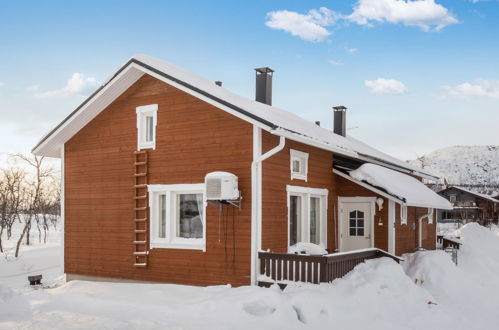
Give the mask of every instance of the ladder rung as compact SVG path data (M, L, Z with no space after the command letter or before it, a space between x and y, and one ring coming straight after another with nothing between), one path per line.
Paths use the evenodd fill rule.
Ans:
M134 241L133 243L138 245L147 244L147 241Z
M136 219L133 221L138 222L146 222L147 220L147 218L142 218L140 219Z
M140 154L144 154L147 152L145 151L142 150L138 151L134 151L135 156L136 155Z
M147 256L148 254L148 252L146 251L142 251L138 252L134 252L134 255L139 256Z
M137 267L147 267L147 263L135 263L134 266Z
M147 188L147 184L136 184L138 185L134 185L134 188Z
M135 173L134 176L136 177L140 177L147 176L147 173Z
M147 210L147 207L138 207L133 209L136 211L142 211Z
M145 161L141 162L135 162L134 165L137 166L145 165L148 163Z
M138 199L146 199L147 197L147 195L143 195L141 196L137 196L133 198L137 200Z
M138 229L133 232L138 233L140 234L141 233L147 233L147 230L145 229Z

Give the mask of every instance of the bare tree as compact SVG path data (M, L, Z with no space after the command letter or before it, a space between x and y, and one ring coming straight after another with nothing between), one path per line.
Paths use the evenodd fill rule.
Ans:
M22 206L23 187L23 183L25 179L25 171L14 166L10 166L0 171L0 252L3 252L2 236L5 229L7 234L7 239L10 239L12 235L12 227L15 222L20 220L20 214Z
M30 244L29 240L31 227L34 219L38 223L39 215L42 210L42 202L47 190L46 183L53 178L54 170L51 168L47 168L43 166L44 157L35 156L31 157L27 157L19 154L15 156L20 159L30 166L34 171L32 179L27 179L22 200L23 202L23 217L24 227L16 244L15 257L19 256L19 249L22 241L26 236L26 245Z

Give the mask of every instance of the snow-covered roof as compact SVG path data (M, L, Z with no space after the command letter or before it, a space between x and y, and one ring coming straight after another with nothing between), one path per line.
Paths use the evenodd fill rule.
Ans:
M441 191L444 191L453 188L457 189L470 194L474 195L478 197L495 203L499 203L499 200L496 199L492 196L494 195L489 195L476 192L473 191L459 186L451 186L447 188Z
M354 170L348 172L348 176L355 182L370 186L374 189L384 192L392 199L399 203L409 205L407 206L434 208L439 209L453 209L450 202L427 187L420 181L408 175L380 166L373 164L367 163Z
M60 157L60 149L63 144L144 74L148 74L191 94L203 100L275 134L337 153L345 156L394 168L419 176L436 179L434 174L386 154L356 139L335 134L330 130L321 127L290 112L237 95L211 81L163 61L144 55L140 54L134 56L127 62L93 94L39 142L33 149L33 153L53 157Z

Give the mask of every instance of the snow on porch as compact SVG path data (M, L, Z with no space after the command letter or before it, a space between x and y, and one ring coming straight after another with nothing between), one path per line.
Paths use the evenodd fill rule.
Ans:
M437 194L426 186L420 181L408 175L375 164L365 163L355 170L349 172L350 178L359 183L365 183L374 188L379 189L398 199L397 203L401 201L409 206L435 208L438 209L453 209L449 201Z

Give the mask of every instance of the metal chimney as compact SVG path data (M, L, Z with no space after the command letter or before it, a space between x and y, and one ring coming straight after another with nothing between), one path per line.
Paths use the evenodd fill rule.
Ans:
M333 131L334 133L345 137L346 135L346 112L347 108L344 106L334 106L333 109L334 114Z
M222 85L222 81L215 81L215 83L216 85L221 87Z
M272 78L274 70L267 67L264 67L255 69L256 73L256 94L255 99L256 101L270 105L272 105Z

